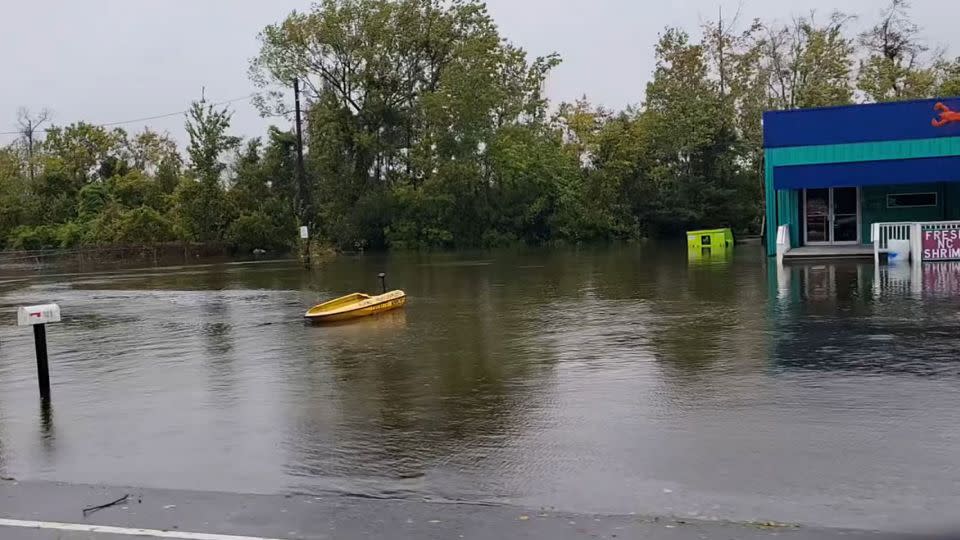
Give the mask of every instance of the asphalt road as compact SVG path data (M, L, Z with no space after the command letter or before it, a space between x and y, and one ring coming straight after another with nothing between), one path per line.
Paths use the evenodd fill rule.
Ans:
M825 540L859 538L917 538L921 536L849 530L808 528L783 524L700 522L659 517L628 515L589 515L518 507L336 497L265 495L107 487L36 482L0 481L0 538L7 540L46 540L50 539L119 540L129 538L180 538L188 540L232 540L256 538L293 540L308 539L481 539L500 540L510 538L566 540L647 538L669 540L756 539L764 538ZM113 501L127 494L127 501L84 515L83 509ZM100 533L94 527L113 527Z

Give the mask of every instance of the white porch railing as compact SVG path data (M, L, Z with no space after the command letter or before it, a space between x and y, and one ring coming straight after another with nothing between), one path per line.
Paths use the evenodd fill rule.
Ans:
M922 237L923 231L951 230L960 229L960 221L938 221L936 222L902 222L872 223L871 228L871 238L874 248L875 263L879 263L881 254L891 253L891 241L905 241L909 242L911 262L921 263L922 253Z
M871 239L873 243L875 263L879 264L880 254L886 254L890 252L890 240L896 240L907 241L912 243L914 223L904 222L897 222L885 223L881 222L871 224Z
M871 236L875 249L885 253L889 248L889 240L905 240L909 241L911 238L911 231L913 223L901 222L897 223L872 223Z
M917 223L920 225L926 230L947 230L960 229L960 221L939 221L935 222L925 222Z

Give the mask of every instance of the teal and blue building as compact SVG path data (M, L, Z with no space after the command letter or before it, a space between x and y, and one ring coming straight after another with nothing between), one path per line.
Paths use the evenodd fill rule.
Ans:
M766 200L766 247L768 255L775 255L778 225L789 225L791 246L842 246L871 244L871 224L881 222L919 222L960 220L960 98L951 98L768 112L764 115L765 186Z

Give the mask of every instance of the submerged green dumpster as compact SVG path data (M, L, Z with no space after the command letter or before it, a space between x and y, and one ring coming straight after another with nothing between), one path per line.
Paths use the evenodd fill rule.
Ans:
M734 247L734 238L731 229L727 228L710 230L688 231L687 234L688 250L701 251L705 249L716 250L723 250Z

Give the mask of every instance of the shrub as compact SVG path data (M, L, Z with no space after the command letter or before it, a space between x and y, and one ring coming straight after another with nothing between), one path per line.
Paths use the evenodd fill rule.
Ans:
M170 241L174 239L173 227L169 220L152 208L145 206L121 213L114 230L114 242L129 244L153 244Z
M88 228L86 224L81 222L71 221L58 226L56 230L56 237L60 248L74 248L80 246L85 242L85 238L88 232Z
M277 227L266 214L260 212L244 213L232 222L228 228L226 235L226 240L238 253L249 253L255 249L262 249L270 251L284 251L290 248L293 229L288 230Z
M59 247L60 243L57 234L57 227L49 225L42 225L38 226L21 226L14 229L7 243L11 248L21 250L30 250L51 249Z

